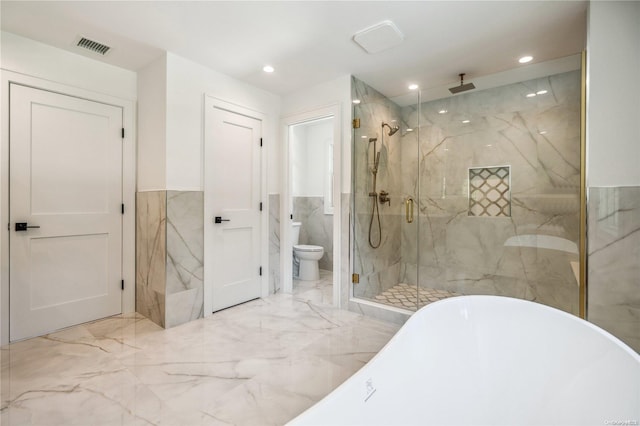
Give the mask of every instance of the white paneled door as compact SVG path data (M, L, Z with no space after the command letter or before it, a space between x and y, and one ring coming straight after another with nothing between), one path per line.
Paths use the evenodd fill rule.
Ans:
M211 177L207 184L212 192L213 216L205 220L213 220L212 265L212 286L213 312L260 297L261 293L260 270L260 207L261 121L256 119L214 107L212 126L212 157L214 162L204 166L212 168Z
M122 108L19 85L11 84L10 89L10 209L10 340L14 341L43 334L73 325L120 313L122 309L121 273L122 255Z

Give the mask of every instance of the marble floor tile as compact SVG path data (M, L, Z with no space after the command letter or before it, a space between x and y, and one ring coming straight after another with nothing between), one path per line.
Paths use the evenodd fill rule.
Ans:
M0 425L277 425L285 423L325 396L360 368L384 346L400 326L331 307L331 272L322 271L320 281L294 282L294 295L277 294L268 298L255 300L170 329L163 329L139 314L121 315L77 326L41 337L15 343L1 348Z

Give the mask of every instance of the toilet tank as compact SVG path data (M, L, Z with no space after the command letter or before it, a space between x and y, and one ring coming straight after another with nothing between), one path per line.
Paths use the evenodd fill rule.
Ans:
M299 244L299 236L300 232L301 222L293 222L292 225L292 245L294 246Z

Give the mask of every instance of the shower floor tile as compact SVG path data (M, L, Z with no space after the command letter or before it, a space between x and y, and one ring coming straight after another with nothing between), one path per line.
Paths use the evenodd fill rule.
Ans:
M385 304L401 308L413 310L417 306L422 307L430 303L444 299L449 297L460 296L461 294L444 290L425 288L419 287L417 289L415 285L411 285L404 283L400 283L395 286L390 288L374 297L375 301Z

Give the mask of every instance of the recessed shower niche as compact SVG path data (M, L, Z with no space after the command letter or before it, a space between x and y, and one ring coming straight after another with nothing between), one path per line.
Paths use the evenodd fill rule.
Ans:
M411 311L437 300L462 294L502 295L537 301L578 315L580 303L579 257L580 191L580 123L581 89L580 55L549 63L548 72L484 89L483 80L465 76L477 88L441 99L426 98L430 92L406 94L390 99L355 77L352 81L352 97L360 102L353 105L353 116L361 125L353 130L352 169L352 247L353 298ZM392 137L380 124L393 122L398 124L400 130ZM380 189L385 190L390 203L379 203ZM377 193L379 217L373 207L373 193ZM380 241L378 248L369 243L372 228L375 242ZM377 138L376 153L369 141Z

